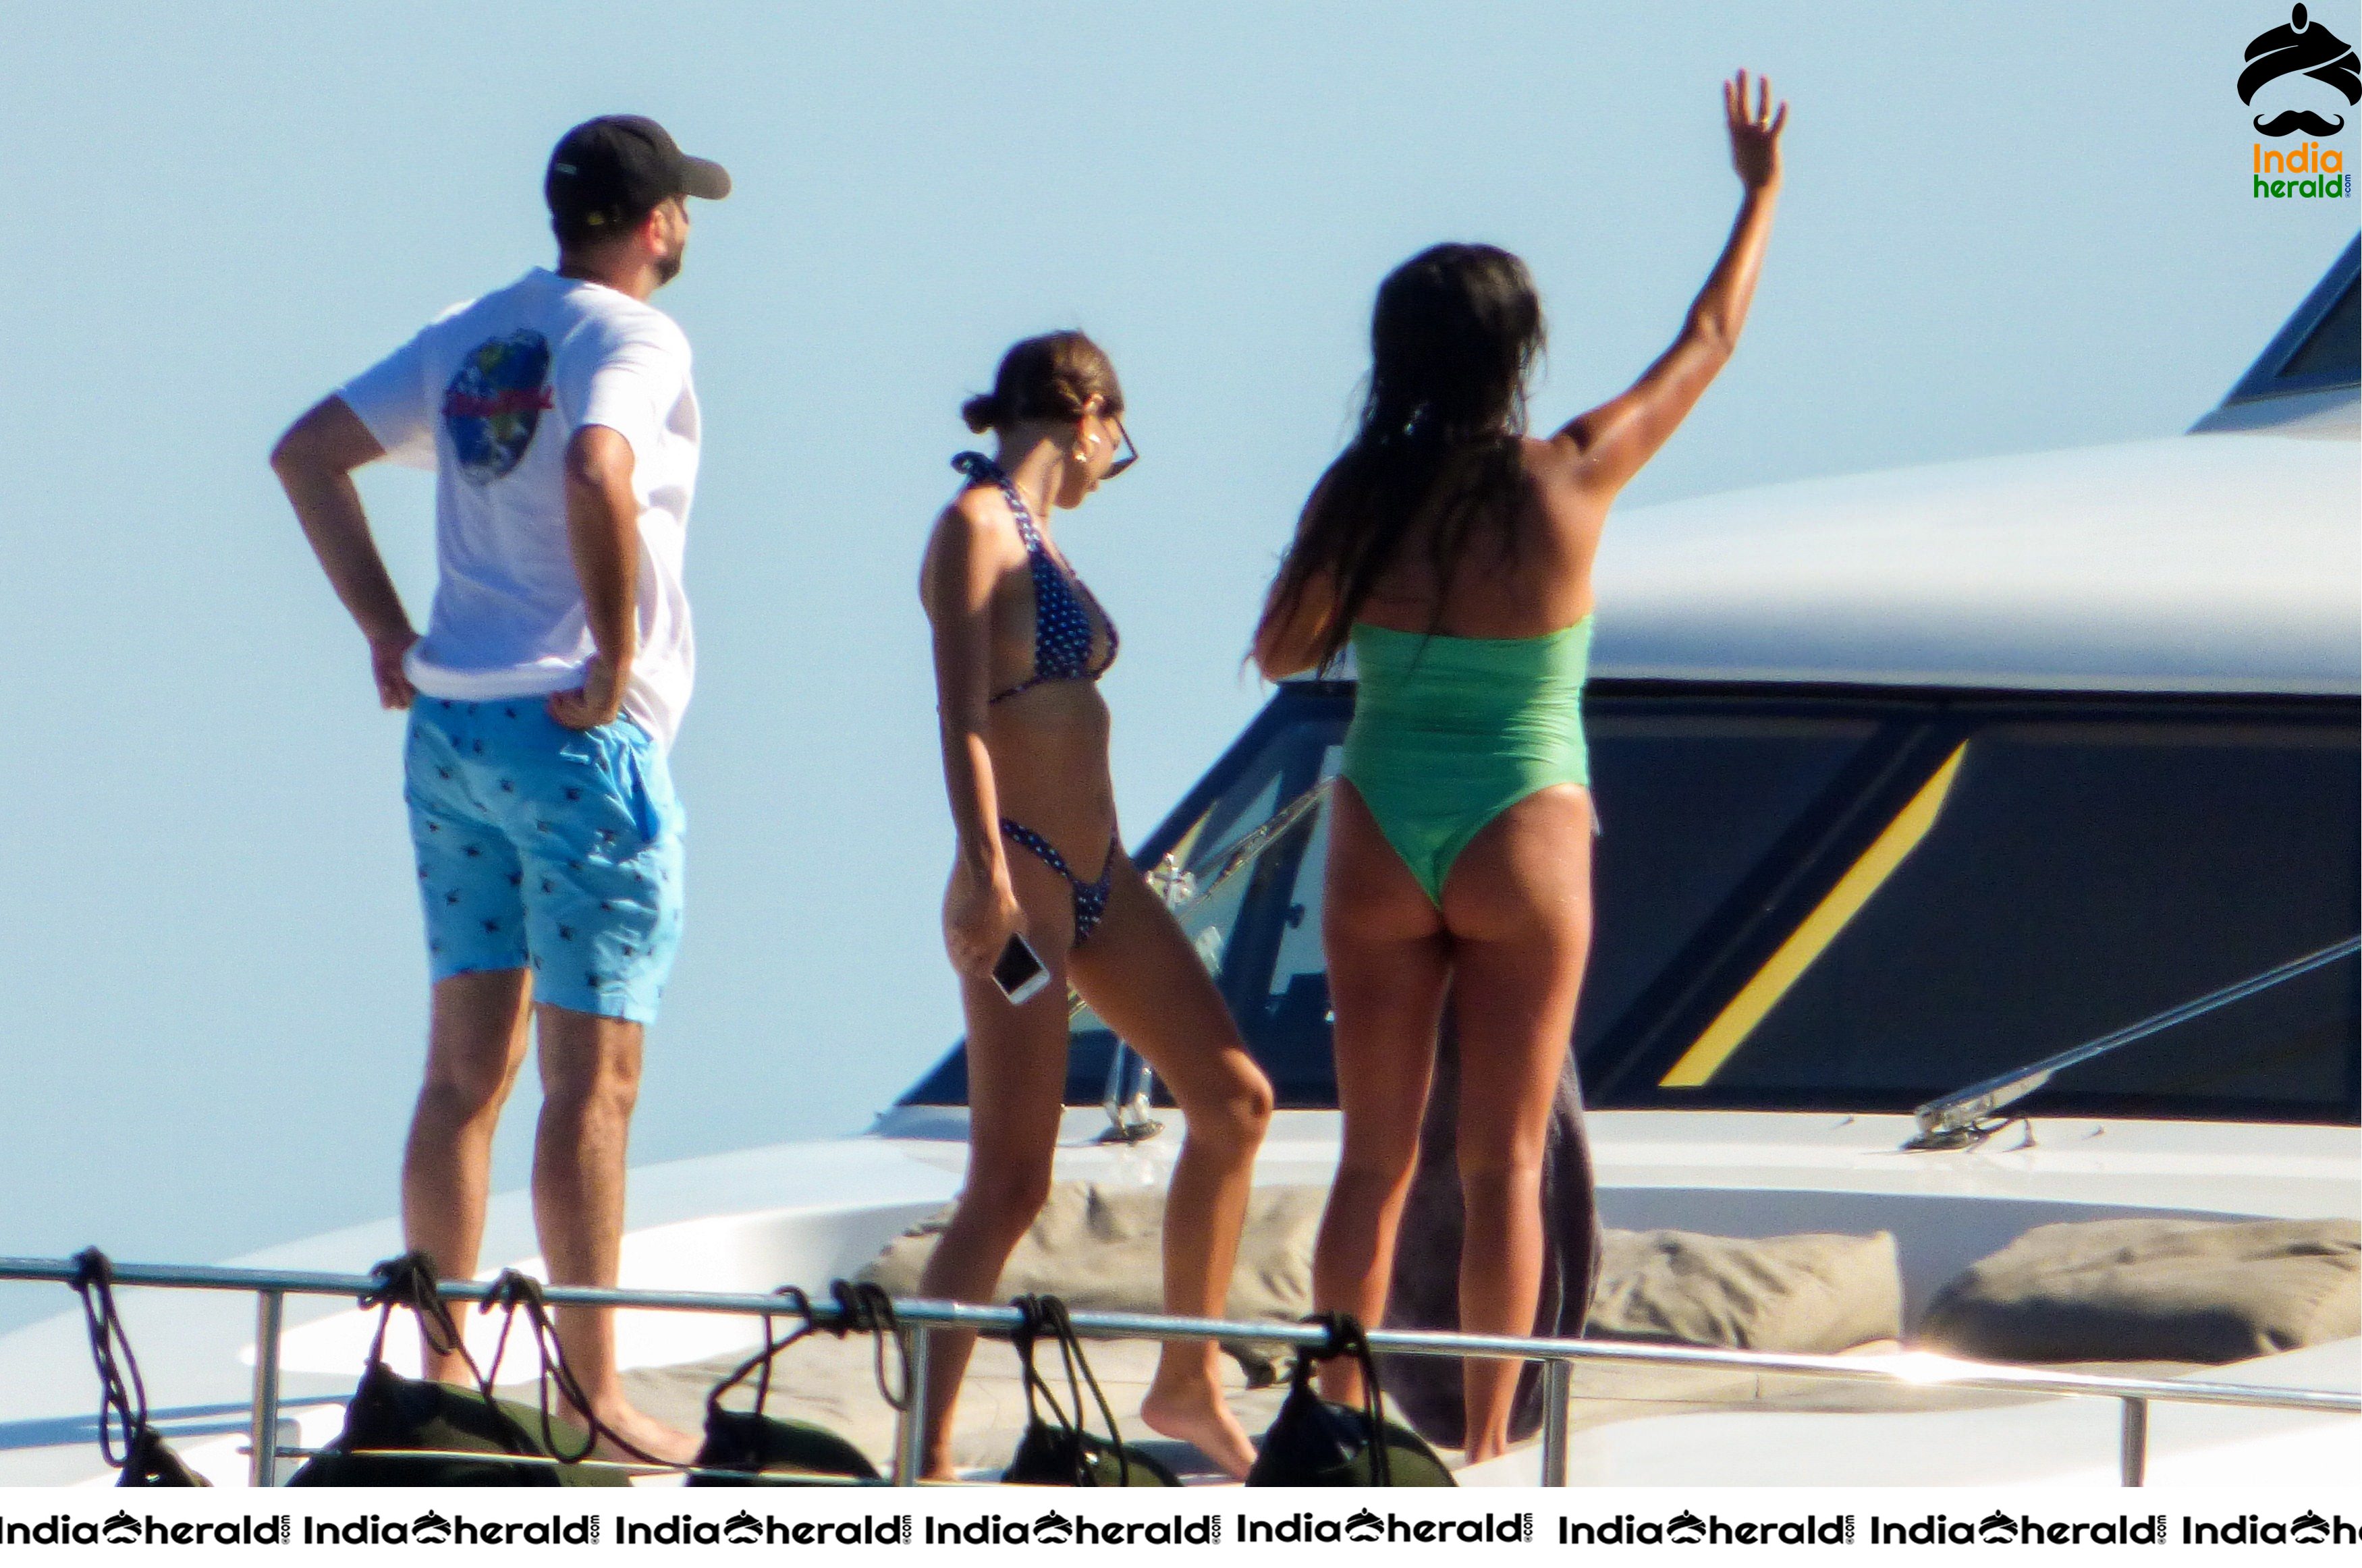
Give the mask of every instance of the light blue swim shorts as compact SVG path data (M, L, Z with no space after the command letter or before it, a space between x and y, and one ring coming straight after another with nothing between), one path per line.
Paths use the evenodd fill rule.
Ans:
M653 1021L680 940L685 814L674 792L665 756L646 732L625 717L588 732L558 725L538 697L469 702L421 696L414 702L406 745L406 789L433 979L472 972L530 967L535 1002L646 1023Z

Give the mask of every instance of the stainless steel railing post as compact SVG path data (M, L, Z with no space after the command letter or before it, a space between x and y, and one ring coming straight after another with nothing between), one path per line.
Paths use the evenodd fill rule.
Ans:
M2127 1397L2122 1400L2122 1422L2120 1439L2120 1460L2122 1485L2128 1487L2145 1487L2148 1407L2146 1398Z
M258 1291L254 1386L251 1412L249 1485L258 1488L277 1485L278 1432L280 1399L280 1353L285 1293L272 1288Z
M915 1486L924 1471L925 1404L931 1361L932 1331L923 1326L902 1327L907 1354L908 1379L903 1408L898 1419L891 1481L897 1486Z
M1541 1438L1540 1485L1547 1487L1565 1487L1568 1484L1569 1410L1572 1390L1572 1364L1556 1357L1543 1361L1542 1384L1543 1413Z

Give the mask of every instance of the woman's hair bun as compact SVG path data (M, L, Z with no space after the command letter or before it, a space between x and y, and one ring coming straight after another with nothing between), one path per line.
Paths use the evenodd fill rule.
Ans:
M971 431L982 435L990 430L999 423L1001 412L999 401L994 394L988 393L969 397L961 406L961 417Z
M1118 416L1123 410L1122 394L1110 362L1096 344L1078 331L1061 331L1023 340L1010 348L999 365L992 392L968 398L961 406L961 416L971 430L979 434L1029 418L1079 419L1094 396L1099 399L1103 413Z

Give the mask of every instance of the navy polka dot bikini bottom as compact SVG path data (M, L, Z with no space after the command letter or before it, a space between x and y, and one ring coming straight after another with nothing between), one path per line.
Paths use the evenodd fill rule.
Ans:
M1037 856L1068 882L1071 890L1074 929L1073 948L1080 949L1103 917L1111 890L1113 871L1120 844L1111 838L1100 874L1094 882L1085 883L1078 878L1057 850L1037 833L1005 817L999 822L1002 834Z

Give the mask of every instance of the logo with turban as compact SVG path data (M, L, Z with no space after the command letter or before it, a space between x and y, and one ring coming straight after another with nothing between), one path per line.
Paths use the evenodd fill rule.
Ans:
M2246 48L2246 65L2237 83L2241 102L2252 105L2257 92L2272 81L2299 72L2337 89L2349 105L2362 101L2362 72L2355 50L2319 22L2310 19L2304 4L2293 6L2289 24L2258 34ZM2258 115L2253 125L2262 137L2279 138L2300 131L2317 136L2333 136L2345 128L2342 116L2333 120L2309 110L2289 109L2268 120Z

